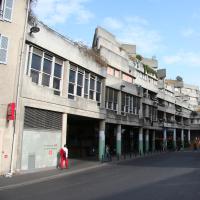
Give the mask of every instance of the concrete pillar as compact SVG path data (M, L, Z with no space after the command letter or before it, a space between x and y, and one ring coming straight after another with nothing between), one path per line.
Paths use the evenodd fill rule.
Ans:
M156 151L155 150L155 132L157 131L153 130L152 137L152 152Z
M182 129L181 132L181 143L183 149L184 147L184 129Z
M191 137L190 130L188 130L188 143L191 144Z
M149 151L149 129L146 129L145 138L145 152L148 153Z
M102 160L104 158L105 150L105 120L101 120L99 126L99 160Z
M163 150L166 150L167 148L167 129L168 128L164 127L163 132Z
M174 129L173 132L173 147L175 151L176 149L176 129Z
M116 142L116 149L117 153L116 151L118 157L119 156L121 155L121 124L118 124L117 127L117 132L116 137L117 135Z
M143 129L141 126L139 129L139 152L142 156L143 154Z
M67 140L67 113L63 113L62 116L62 137L61 135L62 139L61 137L61 143L62 147L66 144Z

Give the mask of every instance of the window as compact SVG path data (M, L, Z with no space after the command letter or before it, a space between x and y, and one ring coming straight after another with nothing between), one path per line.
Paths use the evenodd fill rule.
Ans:
M121 102L122 102L121 109L122 113L138 114L139 112L139 98L130 94L124 93L122 91Z
M125 82L133 83L133 78L132 77L128 75L123 73L122 76L122 80L127 81Z
M115 70L114 75L115 77L119 78L120 76L120 71L119 70Z
M96 86L96 101L100 102L101 92L101 81L98 77L97 79Z
M68 94L68 98L73 99L75 99L75 96L78 96L91 99L92 100L96 100L94 101L100 102L101 98L101 78L84 70L84 69L78 66L74 66L74 64L71 64L69 75Z
M90 79L90 87L89 94L89 98L93 100L94 98L94 96L95 92L94 94L95 86L95 76L92 76L91 74Z
M7 62L8 47L8 38L4 36L3 37L0 33L0 63L6 64Z
M73 99L74 99L75 91L76 77L76 68L74 67L72 67L70 68L69 79L68 94L68 98Z
M11 21L12 16L13 0L0 0L0 19L7 20L7 21Z
M107 67L107 74L112 76L116 76L114 77L118 78L120 77L120 71L111 67Z
M84 89L84 97L87 98L88 98L88 96L89 90L88 92L89 86L89 73L85 72L85 76Z
M117 111L118 107L118 91L114 89L107 87L106 89L106 93L105 102L106 106L104 106L108 109L112 110Z
M114 74L114 69L110 67L107 67L107 74L111 75L112 77Z
M63 60L60 59L56 57L51 54L34 47L30 47L30 50L28 56L28 60L27 75L28 75L32 78L32 82L36 83L36 84L45 86L50 88L53 89L55 95L60 95L61 87L63 64Z

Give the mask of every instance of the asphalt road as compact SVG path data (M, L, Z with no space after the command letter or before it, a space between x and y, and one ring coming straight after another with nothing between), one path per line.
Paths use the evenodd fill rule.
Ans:
M80 173L74 175L70 175L52 180L44 182L0 191L0 200L81 200L110 200L112 199L117 200L121 199L142 200L200 200L200 152L176 152L174 153L166 153L158 155L154 155L149 157L140 158L116 164L109 164L104 167Z

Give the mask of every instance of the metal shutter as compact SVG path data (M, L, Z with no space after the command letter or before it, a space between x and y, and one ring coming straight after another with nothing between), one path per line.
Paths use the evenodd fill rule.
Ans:
M62 113L45 110L28 107L25 108L24 126L26 128L50 129L61 130L62 128Z
M8 46L8 38L4 36L0 36L0 63L6 63L7 62L7 58Z

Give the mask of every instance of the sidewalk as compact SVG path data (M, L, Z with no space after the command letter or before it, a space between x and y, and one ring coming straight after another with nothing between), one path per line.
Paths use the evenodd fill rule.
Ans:
M69 161L69 169L64 169L62 170L54 168L50 168L43 170L35 170L27 172L21 172L18 174L16 174L9 178L2 176L0 176L0 191L2 190L9 189L22 186L24 185L28 185L32 184L46 181L60 177L77 173L84 171L93 169L104 166L104 162L103 164L98 161L88 161L76 160L74 159Z
M50 168L42 170L41 169L37 170L21 172L18 174L13 175L11 178L3 177L5 176L0 176L0 191L2 190L9 189L22 186L25 185L29 185L46 181L69 175L75 174L81 172L97 168L105 166L109 164L115 164L117 163L135 159L147 157L145 156L152 156L160 153L156 152L158 153L156 153L140 156L139 155L135 156L125 155L127 156L121 156L119 160L118 161L117 157L112 157L112 161L110 162L104 162L102 163L98 161L90 161L71 159L69 162L69 169L64 169L62 170L54 168Z

